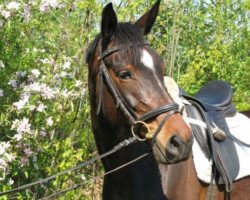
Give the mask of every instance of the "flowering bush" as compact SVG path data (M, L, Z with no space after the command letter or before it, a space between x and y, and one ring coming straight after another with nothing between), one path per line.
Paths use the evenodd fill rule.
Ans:
M85 160L95 153L95 148L90 128L89 108L87 92L85 59L84 50L90 39L95 33L94 23L86 26L85 22L91 1L84 2L80 1L39 0L29 1L20 0L18 1L10 1L0 5L0 96L0 191L4 191L41 179L75 165L81 161ZM91 168L85 168L83 175L67 176L60 177L55 181L41 186L37 186L10 196L21 198L38 198L57 190L69 187L73 184L86 179L88 173ZM74 191L64 198L74 196ZM80 195L85 196L86 191L82 191ZM101 6L97 4L96 9Z

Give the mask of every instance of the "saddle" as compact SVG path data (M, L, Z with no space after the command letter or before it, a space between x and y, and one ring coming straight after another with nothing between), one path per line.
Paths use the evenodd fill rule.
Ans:
M196 95L192 97L188 96L182 89L180 95L190 103L185 106L188 117L202 121L206 123L206 128L200 126L195 124L190 124L195 138L202 150L205 155L208 159L212 159L215 170L214 180L220 184L225 184L227 192L230 192L232 190L233 182L237 176L239 172L239 161L234 141L230 136L231 135L228 126L226 122L225 117L233 117L236 113L236 109L232 102L233 91L230 85L224 81L220 81L216 80L208 83L198 91Z

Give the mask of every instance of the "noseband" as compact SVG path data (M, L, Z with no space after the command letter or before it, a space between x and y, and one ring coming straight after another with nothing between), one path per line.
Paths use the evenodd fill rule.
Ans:
M138 116L125 100L115 85L109 73L105 64L104 59L105 58L112 54L121 50L122 50L122 47L118 45L103 52L102 53L100 49L100 58L99 56L100 63L98 75L99 75L100 83L99 97L97 107L97 116L100 112L101 106L102 106L103 94L103 86L105 82L106 87L108 87L115 101L116 106L117 108L119 107L123 113L129 120L132 127L132 132L134 135L134 131L133 127L137 124L141 124L147 128L149 131L149 129L145 122L143 122L158 116L164 113L168 113L164 118L157 129L153 135L150 134L149 137L155 139L166 122L172 115L179 112L179 105L175 103L171 103L154 109L146 113L141 116ZM131 44L129 46L130 48L134 46L135 45ZM149 43L144 43L143 46L148 44Z

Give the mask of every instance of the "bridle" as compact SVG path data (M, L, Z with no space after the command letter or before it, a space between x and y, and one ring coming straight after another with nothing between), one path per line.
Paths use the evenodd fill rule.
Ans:
M156 108L146 113L139 117L134 111L128 104L119 91L115 85L109 73L105 64L104 59L114 53L122 50L121 46L118 45L113 47L102 52L101 47L100 48L100 54L99 58L100 63L98 75L100 80L100 85L98 101L97 106L97 116L100 112L103 100L103 87L105 83L115 101L116 107L120 109L127 118L128 118L131 125L132 134L135 136L135 132L136 126L142 126L146 128L148 132L146 135L146 137L154 140L161 130L161 129L168 119L174 114L179 112L179 105L176 103L170 103L166 105ZM157 129L154 134L149 133L150 131L145 121L146 121L164 113L168 113L164 118ZM148 45L148 43L136 44L141 46ZM130 44L129 47L135 46L135 44ZM141 140L145 140L145 138L141 138Z

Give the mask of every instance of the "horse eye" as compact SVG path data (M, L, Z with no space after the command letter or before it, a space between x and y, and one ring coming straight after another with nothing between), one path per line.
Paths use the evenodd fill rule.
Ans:
M130 79L132 77L132 73L130 71L126 70L123 70L118 72L118 76L122 79Z

